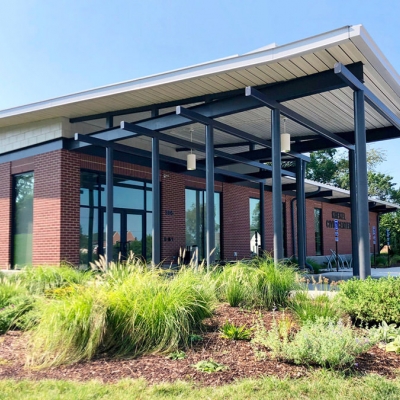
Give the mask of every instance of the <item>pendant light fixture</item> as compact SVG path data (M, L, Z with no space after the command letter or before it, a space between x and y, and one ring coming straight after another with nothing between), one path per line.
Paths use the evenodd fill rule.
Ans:
M191 149L189 154L187 154L187 170L196 170L196 156ZM190 131L191 137L191 143L192 141L193 130L191 127Z
M283 118L284 125L284 129L282 134L281 132L281 152L289 152L290 150L290 134L286 132L286 122L287 118Z

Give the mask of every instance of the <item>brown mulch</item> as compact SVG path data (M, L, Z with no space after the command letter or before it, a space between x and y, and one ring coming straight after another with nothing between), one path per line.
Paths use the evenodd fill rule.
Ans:
M185 380L205 385L219 385L229 383L241 378L267 376L298 378L308 375L309 371L306 367L270 360L260 361L256 359L252 347L248 341L234 341L221 338L219 332L220 327L227 321L240 325L247 324L250 328L258 318L259 314L255 311L249 311L222 305L217 310L213 318L206 321L205 330L202 334L203 340L186 351L186 358L181 360L171 360L162 355L154 355L142 356L135 359L127 359L117 360L103 357L87 362L41 370L28 369L24 367L26 355L26 339L21 332L12 331L0 337L0 379L10 378L17 379L57 379L83 381L95 379L105 382L114 382L122 378L145 378L148 382L153 383L180 380ZM356 359L355 370L362 374L373 373L392 378L400 375L400 354L388 353L376 346ZM199 372L191 366L199 361L211 359L230 368L228 370L210 374ZM273 318L279 318L279 312L263 312L264 325L268 328L271 324Z

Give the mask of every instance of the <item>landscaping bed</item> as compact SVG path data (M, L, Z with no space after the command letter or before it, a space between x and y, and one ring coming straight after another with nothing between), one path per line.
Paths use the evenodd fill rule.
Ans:
M247 310L221 303L217 308L213 317L205 320L203 332L199 333L202 338L185 351L186 358L175 360L168 359L165 355L150 355L140 356L134 359L117 359L103 355L90 361L76 363L71 365L54 367L37 370L24 367L26 360L26 338L21 331L10 331L0 337L0 379L24 379L39 380L46 379L86 381L95 379L104 382L115 382L123 378L143 378L150 383L171 382L182 380L206 386L222 385L244 378L254 378L264 376L296 379L310 375L313 370L307 367L279 361L273 359L259 360L255 357L254 349L249 341L223 339L219 331L228 320L238 326L245 325L252 327L259 318L260 312L256 310ZM392 379L400 375L400 355L375 346L355 359L354 372L363 375L372 373ZM230 369L209 373L198 371L192 366L203 360L212 360ZM267 330L271 327L274 319L279 319L283 312L262 310L262 318Z

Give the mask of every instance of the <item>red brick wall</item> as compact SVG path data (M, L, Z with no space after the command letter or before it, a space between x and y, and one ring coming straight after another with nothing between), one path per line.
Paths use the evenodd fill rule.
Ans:
M0 183L1 181L0 190L0 269L8 268L10 263L10 251L11 229L11 204L12 200L11 173L11 163L0 164Z
M10 261L11 219L11 174L35 170L33 242L33 264L57 264L63 260L77 264L79 260L79 204L80 172L81 168L105 172L105 158L83 155L60 150L30 158L0 165L0 177L2 184L0 188L0 267L6 268ZM168 262L178 255L180 248L185 246L185 188L193 188L205 190L205 179L188 176L167 171L161 171L161 239L162 247L161 258ZM249 198L259 198L259 190L227 183L215 182L215 191L222 192L221 199L222 203L221 214L222 250L221 258L229 260L234 258L233 254L237 251L239 259L250 256L250 231ZM333 220L332 211L344 212L346 218L345 222L350 222L350 208L307 200L306 205L307 235L307 256L315 255L314 230L314 207L322 208L323 248L324 254L335 248L334 229L326 227L326 220ZM140 179L151 180L151 168L116 161L114 168L114 173ZM272 193L265 191L266 251L273 253ZM286 212L286 235L288 256L292 255L291 212L290 205L292 197L283 196ZM346 229L340 229L339 253L351 253L351 231ZM377 213L370 213L370 232L373 225L377 226ZM373 247L371 234L371 252Z
M35 157L34 177L35 181L34 189L33 246L33 265L48 264L57 264L61 261L67 261L75 264L79 263L79 226L80 178L79 155L62 150L42 154Z
M60 241L60 260L69 262L78 266L79 260L80 221L80 177L79 154L72 152L61 151L61 166L62 170L61 181L61 219L60 224L61 228Z

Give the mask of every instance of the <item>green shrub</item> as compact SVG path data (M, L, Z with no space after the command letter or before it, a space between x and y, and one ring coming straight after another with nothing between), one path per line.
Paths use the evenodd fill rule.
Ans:
M297 333L290 332L286 333L280 329L278 323L275 321L270 331L266 331L264 326L260 323L257 327L255 336L252 342L257 348L258 356L266 357L265 349L269 349L272 357L297 364L310 365L317 365L331 369L349 369L354 365L355 357L363 352L367 351L372 345L368 338L362 337L357 337L354 331L351 327L344 324L341 320L337 321L333 321L323 318L319 318L315 321L306 321Z
M334 300L332 300L325 294L316 296L315 298L311 298L307 292L297 292L290 300L288 306L300 323L304 323L306 321L315 321L321 317L328 318L335 321L339 320L339 314L336 306Z
M310 258L307 258L306 262L312 267L315 274L319 274L321 269L323 268L323 266L314 260Z
M372 266L381 267L387 267L388 265L388 257L384 255L377 255L375 258L375 260L373 256L371 256L371 264Z
M247 328L246 329L246 325L238 326L227 321L222 327L220 331L221 335L222 338L234 340L250 340L252 332L252 330Z
M388 323L400 323L400 279L391 277L385 278L375 279L369 278L362 280L352 279L341 284L337 297L341 308L350 315L353 319L370 323L374 323L384 321Z

